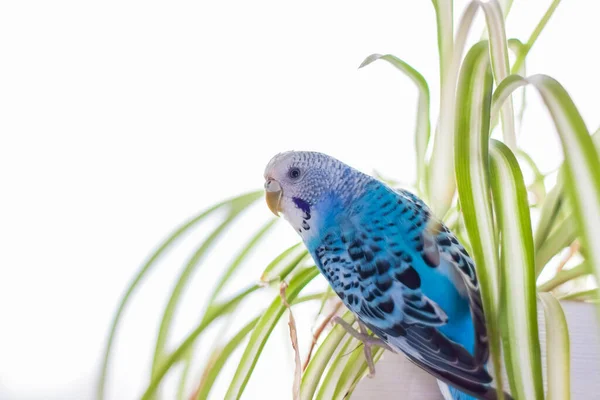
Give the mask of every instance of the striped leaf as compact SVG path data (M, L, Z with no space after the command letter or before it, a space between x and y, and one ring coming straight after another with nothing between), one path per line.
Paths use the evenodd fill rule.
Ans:
M454 154L447 150L451 148L454 140L455 118L455 106L457 81L466 41L479 5L477 1L473 1L465 9L460 18L451 58L447 63L440 63L441 68L444 64L440 97L440 106L438 122L430 162L427 169L428 200L435 214L440 218L444 217L451 205L456 187L454 167ZM440 13L436 6L436 12ZM438 24L438 34L440 29Z
M539 298L544 310L546 338L547 378L548 389L546 399L549 400L570 400L570 343L567 322L560 302L551 293L540 293Z
M390 54L384 55L376 54L372 54L363 61L359 67L362 68L377 60L383 59L401 71L413 81L417 87L419 92L417 110L417 118L415 128L415 142L417 169L417 185L420 186L425 182L425 163L427 147L429 143L430 135L430 96L429 87L424 77L415 69L407 63L400 59ZM418 187L422 192L428 188L424 187Z
M351 398L354 391L361 379L368 375L368 364L365 359L360 367L357 374L355 374L353 383L347 390L347 394L345 398ZM373 351L373 363L376 364L381 358L384 354L385 350L381 348L375 348Z
M489 155L489 131L492 85L492 76L487 53L488 43L483 41L473 46L465 58L461 71L457 92L456 135L454 147L457 185L464 223L467 232L481 290L482 298L490 340L490 351L492 359L493 371L501 371L500 342L497 307L500 295L500 284L498 268L498 247L491 201L489 194L490 189L488 163ZM495 373L495 383L502 388L502 375Z
M345 334L337 352L334 357L325 376L323 377L321 385L317 394L314 400L331 400L335 394L336 388L342 374L343 374L345 367L348 363L348 359L351 355L363 352L359 341L348 334Z
M363 346L361 345L349 355L344 368L337 382L336 388L332 400L344 400L346 397L352 390L356 384L356 381L361 377L365 375L368 366L363 349ZM375 347L372 351L373 362L377 362L385 350L381 348Z
M502 10L497 0L490 0L486 1L479 1L484 12L488 31L490 48L490 54L492 69L495 81L498 83L505 79L510 73L507 42L504 23L504 18ZM514 124L514 117L512 100L509 96L503 104L501 111L504 140L512 149L516 149L516 136Z
M549 260L557 254L565 247L571 244L580 233L574 216L570 210L565 210L564 201L564 171L565 167L561 166L559 173L557 182L553 189L549 192L547 201L544 201L540 214L540 220L537 227L535 236L536 252L536 270L539 275ZM592 140L596 149L600 154L600 130L597 130L592 136Z
M440 37L441 32L452 37L452 31L447 27L452 25L446 21L453 2L434 2L438 24L438 43L440 47L441 86L440 101L440 112L429 170L429 195L431 206L437 216L443 217L450 205L455 188L453 153L446 150L452 147L454 134L455 122L458 118L455 114L462 111L455 109L457 77L465 44L477 10L482 7L485 14L487 27L490 39L490 52L494 76L498 82L505 78L509 72L507 43L502 9L496 0L486 1L473 0L465 8L459 22L455 40L451 55L447 61L442 61L442 52L443 44L449 39ZM512 147L516 147L516 140L511 101L504 105L502 116L505 139ZM511 6L507 4L505 10L506 14ZM445 45L448 49L451 45Z
M262 351L271 333L283 314L286 308L281 299L278 295L257 323L240 361L239 365L231 382L225 398L227 400L236 399L240 398L251 375ZM315 266L298 271L291 281L286 291L286 297L289 303L297 297L299 293L319 272Z
M540 94L544 103L549 111L557 130L565 158L563 167L565 191L573 207L575 220L580 231L582 244L587 250L587 258L594 269L596 280L600 282L600 222L600 159L592 138L579 112L565 89L554 79L544 75L536 75L526 79L512 76L509 83L502 82L496 90L495 99L500 102L507 98L514 89L517 80L535 87Z
M335 325L335 327L328 333L323 342L318 348L307 367L302 377L300 396L300 400L311 400L315 393L320 380L335 351L346 334L344 328L339 325ZM354 315L349 311L342 317L347 323L354 323Z
M453 0L431 0L435 10L436 20L437 36L440 72L440 78L441 86L444 86L445 72L451 62L453 51L453 30Z
M526 188L517 159L507 146L497 141L492 141L490 161L494 206L501 238L501 265L503 289L502 306L503 347L512 397L527 399L544 399L541 360L538 335L536 294L533 239Z
M525 51L525 46L520 40L512 38L508 40L508 45L510 51L511 49L517 58ZM521 92L521 97L520 101L521 103L519 111L516 116L518 125L521 126L526 108L527 104L527 99L525 86ZM514 73L524 76L526 75L526 65L524 61L517 72L516 70Z

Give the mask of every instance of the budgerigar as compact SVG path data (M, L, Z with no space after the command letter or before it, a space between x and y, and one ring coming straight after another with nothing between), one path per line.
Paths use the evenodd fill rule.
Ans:
M434 218L426 205L416 196L406 190L396 190L330 156L315 152L293 151L277 154L268 164L264 173L266 198L269 207L277 216L280 212L299 234L321 272L348 309L392 350L404 353L410 360L448 385L441 385L452 399L497 399L492 379L485 366L488 356L488 344L479 288L473 261L453 233L441 223L427 224Z

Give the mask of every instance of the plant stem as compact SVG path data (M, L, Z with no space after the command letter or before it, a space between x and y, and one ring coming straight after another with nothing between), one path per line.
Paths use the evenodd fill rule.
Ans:
M543 30L547 24L549 20L560 3L561 0L553 0L553 1L540 21L523 47L523 51L518 55L512 68L511 71L513 74L518 72L522 66L525 61L526 57L534 44Z
M565 269L556 274L553 278L546 282L538 286L538 292L548 292L554 289L560 285L571 280L590 273L591 272L586 262L584 262L574 267L569 269Z

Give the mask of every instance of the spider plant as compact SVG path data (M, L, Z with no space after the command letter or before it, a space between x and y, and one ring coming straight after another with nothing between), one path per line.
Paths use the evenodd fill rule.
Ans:
M490 338L491 364L498 386L503 386L501 370L505 370L512 395L518 399L569 398L569 337L559 298L584 301L597 301L600 275L600 134L591 135L567 91L553 78L543 75L525 76L527 56L561 1L553 1L526 41L508 37L504 27L512 2L471 1L456 21L452 0L432 0L437 25L440 80L440 102L436 128L431 132L430 87L426 78L407 62L395 56L374 54L366 58L360 67L382 60L399 70L416 84L418 95L414 141L417 163L417 178L412 187L459 236L476 261ZM229 384L225 399L240 399L271 334L288 313L291 341L289 352L296 351L293 397L304 399L344 399L368 372L366 360L358 342L338 326L329 329L326 321L337 311L350 324L355 318L337 305L331 313L329 289L304 293L319 273L301 244L285 249L266 266L260 280L231 295L223 295L231 280L272 229L275 221L269 220L245 243L227 243L240 251L216 283L205 286L213 289L196 327L173 348L168 347L175 312L192 276L214 245L262 195L259 190L224 201L183 223L158 247L131 282L121 300L110 328L97 394L103 400L116 332L127 304L160 258L168 257L178 240L211 217L220 216L221 222L198 246L182 269L163 312L150 373L143 399L157 398L163 377L180 364L178 398L207 399L225 363L232 362L238 367L233 375L226 377ZM536 91L554 123L565 159L556 173L544 175L519 144L516 131L525 110L525 89ZM196 357L195 346L210 328L226 320L249 298L265 292L272 293L272 300L248 316L237 332L221 337L203 363L202 379L190 382L189 365ZM323 322L317 331L322 333L305 368L301 368L296 332L311 327L295 326L292 313L297 304L311 301ZM547 319L547 389L544 393L536 308L542 307ZM484 39L467 48L467 36L478 11L486 20ZM237 348L243 348L242 355L231 361ZM373 355L377 361L384 351L376 349ZM523 170L534 178L526 183ZM522 100L512 102L518 90Z

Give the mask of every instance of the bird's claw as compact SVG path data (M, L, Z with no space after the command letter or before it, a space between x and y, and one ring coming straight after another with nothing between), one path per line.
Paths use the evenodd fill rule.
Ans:
M375 375L375 368L371 350L372 344L367 341L363 341L364 347L364 352L365 356L369 369L368 377L372 379ZM358 321L360 332L369 339L373 339L368 334L367 328L362 322Z
M352 336L363 343L365 356L369 369L368 377L371 378L375 376L375 368L371 350L372 346L377 346L391 351L391 349L383 340L369 335L366 327L362 322L358 321L360 331L353 328L352 325L347 322L340 317L338 316L333 318L333 322L341 326Z

